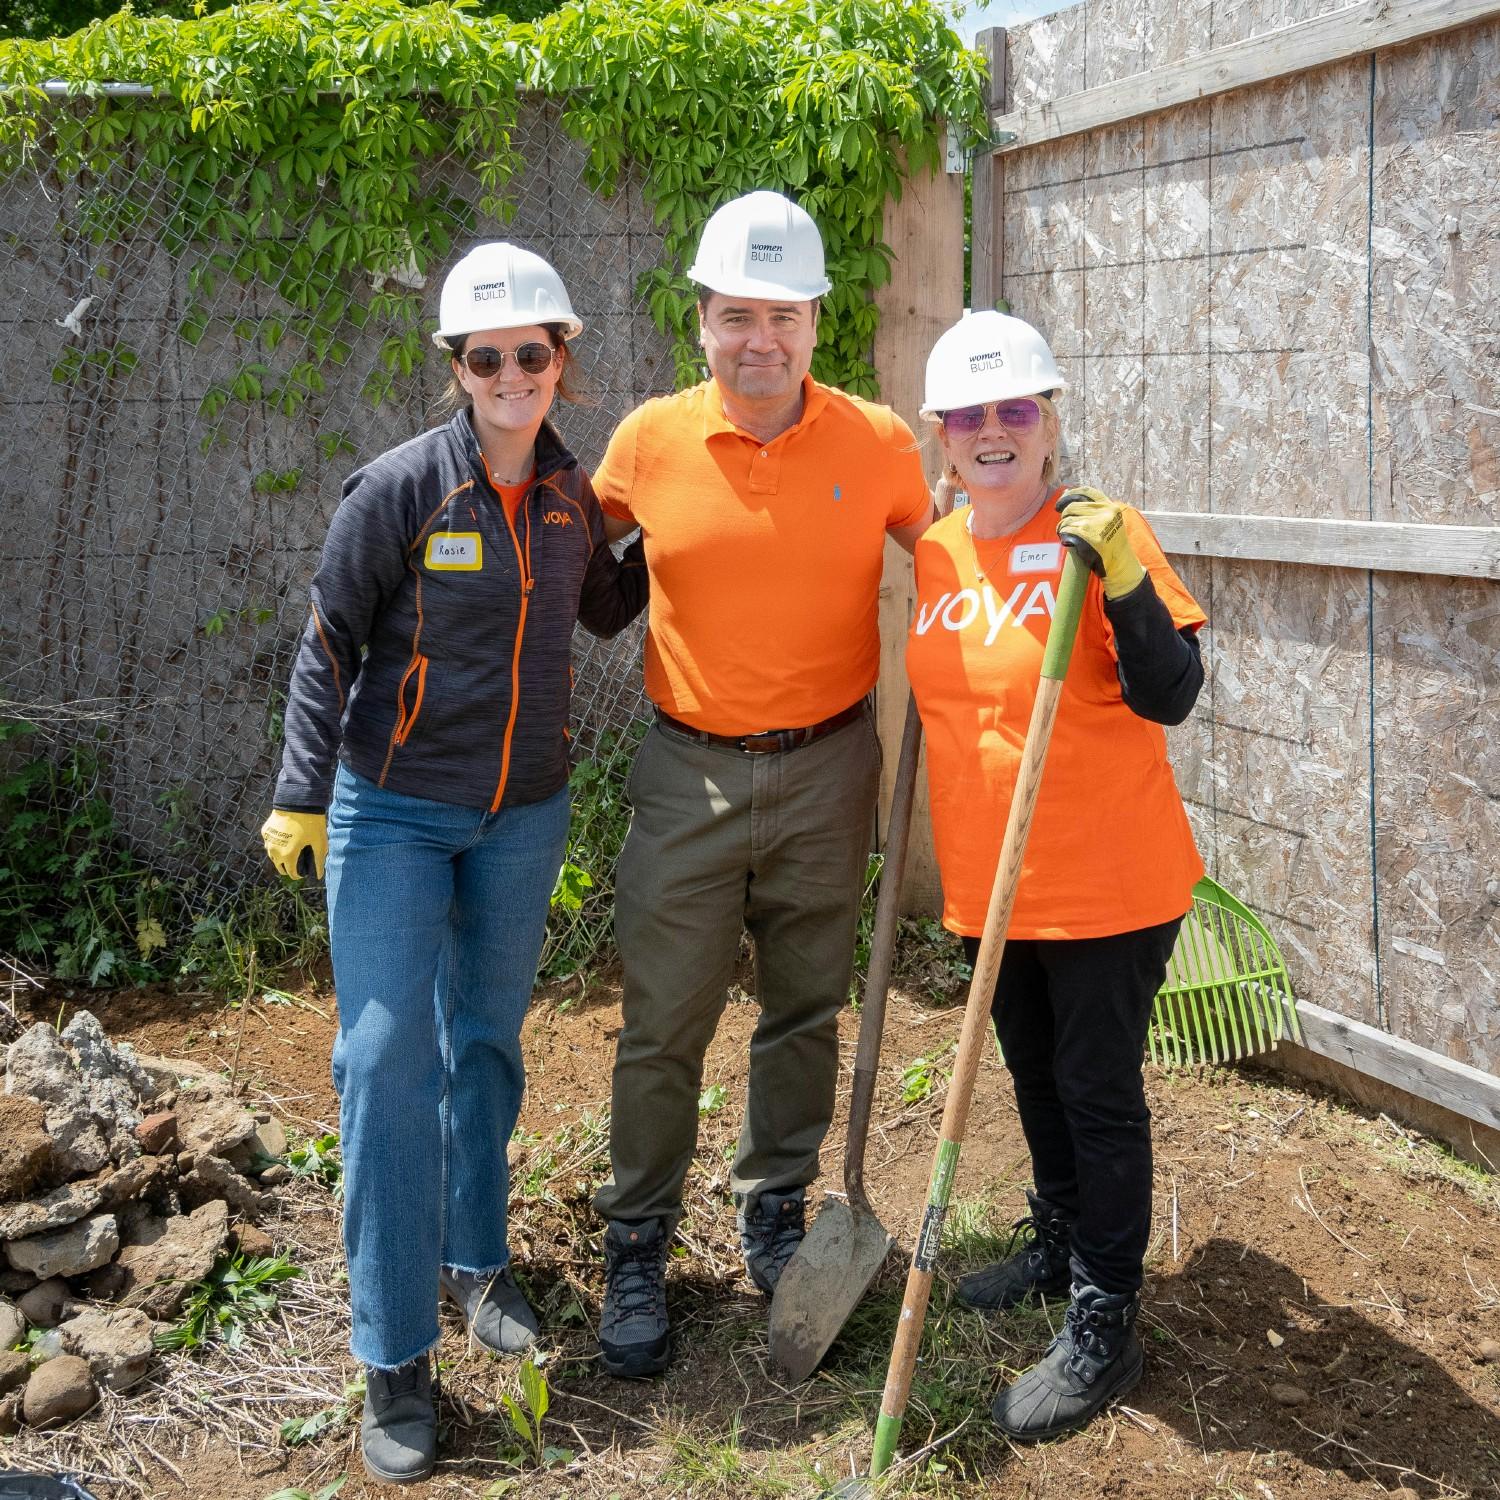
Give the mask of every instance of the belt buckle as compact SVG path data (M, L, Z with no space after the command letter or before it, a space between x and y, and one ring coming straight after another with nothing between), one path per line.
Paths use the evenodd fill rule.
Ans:
M782 731L766 731L741 737L740 743L743 753L757 754L774 752L782 750Z

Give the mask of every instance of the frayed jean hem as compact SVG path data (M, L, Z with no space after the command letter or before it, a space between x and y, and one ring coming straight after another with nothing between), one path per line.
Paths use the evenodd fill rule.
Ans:
M364 1358L351 1344L351 1354L359 1363L367 1368L387 1372L398 1370L430 1354L440 1341L440 1333L433 1336L430 1340L410 1356L393 1364L389 1364Z

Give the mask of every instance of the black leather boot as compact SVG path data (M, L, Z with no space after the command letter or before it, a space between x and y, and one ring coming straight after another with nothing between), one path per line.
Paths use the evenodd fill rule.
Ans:
M1054 1205L1028 1190L1026 1196L1031 1213L1014 1224L1011 1245L1014 1252L1007 1259L961 1277L958 1284L958 1298L971 1307L987 1310L1012 1308L1034 1295L1060 1297L1069 1293L1071 1278L1069 1265L1072 1219Z
M774 1293L782 1271L805 1237L805 1191L801 1186L788 1189L766 1191L747 1197L736 1214L746 1269L755 1285L768 1296Z
M434 1469L437 1434L436 1416L428 1354L391 1371L369 1367L361 1431L362 1457L369 1477L392 1484L412 1483L427 1478Z
M1084 1426L1111 1401L1132 1389L1141 1379L1144 1355L1134 1328L1139 1306L1139 1294L1109 1294L1091 1285L1074 1285L1063 1328L1042 1359L997 1396L991 1408L993 1420L1007 1436L1018 1441L1041 1441Z

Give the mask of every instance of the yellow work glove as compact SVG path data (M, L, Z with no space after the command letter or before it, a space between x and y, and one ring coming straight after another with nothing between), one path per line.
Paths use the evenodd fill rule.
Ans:
M304 852L311 852L315 874L322 878L327 854L327 814L274 809L260 830L263 842L273 866L281 873L293 879L301 879L299 867Z
M1064 493L1055 505L1062 517L1057 528L1059 536L1076 538L1085 545L1084 557L1102 574L1105 596L1115 600L1133 591L1145 578L1145 570L1133 551L1125 525L1124 507L1096 489L1075 486Z

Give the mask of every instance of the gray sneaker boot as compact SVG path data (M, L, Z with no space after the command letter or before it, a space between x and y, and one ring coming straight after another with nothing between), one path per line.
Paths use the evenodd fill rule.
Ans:
M508 1267L491 1275L443 1267L440 1272L440 1291L460 1308L472 1338L493 1352L507 1355L523 1353L535 1343L540 1331L538 1320Z
M748 1197L738 1210L737 1218L746 1270L755 1284L766 1295L773 1295L783 1270L805 1236L805 1190L801 1187L766 1191Z
M1061 1297L1068 1294L1071 1285L1070 1258L1072 1220L1054 1205L1028 1190L1026 1194L1031 1213L1014 1223L1010 1244L1012 1252L1007 1259L960 1277L957 1290L959 1299L970 1307L998 1311L1018 1305L1032 1295Z
M670 1329L666 1306L665 1266L667 1247L666 1226L661 1218L638 1221L610 1221L605 1232L606 1288L600 1316L599 1339L602 1362L608 1374L632 1379L664 1372L670 1359Z
M1135 1388L1142 1376L1143 1352L1134 1327L1139 1307L1139 1294L1109 1294L1091 1285L1074 1285L1063 1328L1042 1359L996 1397L990 1411L995 1422L1006 1435L1017 1441L1041 1441L1084 1426L1109 1402Z
M379 1482L394 1484L412 1483L427 1478L434 1469L437 1432L429 1359L425 1353L416 1360L391 1371L368 1367L361 1435L363 1462L368 1475Z

